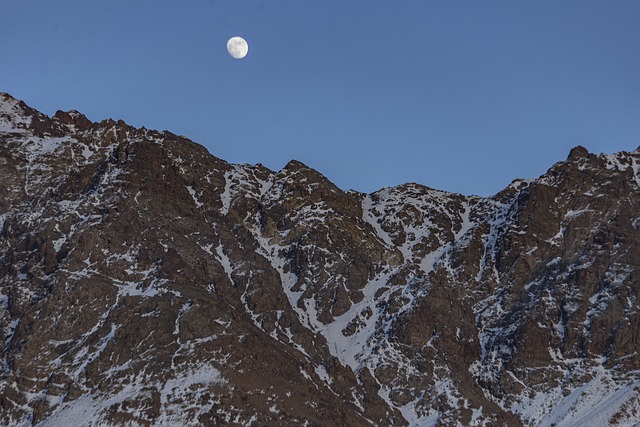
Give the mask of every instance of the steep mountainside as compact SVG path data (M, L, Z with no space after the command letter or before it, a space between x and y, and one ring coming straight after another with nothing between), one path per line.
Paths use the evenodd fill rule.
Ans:
M212 156L203 147L171 133L137 129L111 119L94 124L76 110L45 116L8 95L0 94L0 423L10 425L409 425L633 425L640 420L639 293L640 267L640 151L595 156L579 146L537 180L518 180L492 198L469 197L409 184L365 194L338 189L321 174L294 160L277 173L259 165L233 165Z

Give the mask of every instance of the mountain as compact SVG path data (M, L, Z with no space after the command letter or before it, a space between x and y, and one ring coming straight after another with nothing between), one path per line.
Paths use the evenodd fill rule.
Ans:
M261 165L231 165L186 138L110 120L94 123L75 110L47 117L5 93L0 96L0 424L21 426L98 425L491 425L634 425L640 422L639 292L640 272L640 151L595 155L578 146L539 179L517 180L493 197L462 196L411 183L367 194L340 190L320 173L294 160L277 173Z

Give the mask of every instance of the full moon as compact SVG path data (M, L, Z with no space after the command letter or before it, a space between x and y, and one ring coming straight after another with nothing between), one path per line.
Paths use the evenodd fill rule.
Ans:
M242 59L247 55L248 51L248 44L242 37L236 36L229 39L227 43L227 48L228 52L233 58L238 59Z

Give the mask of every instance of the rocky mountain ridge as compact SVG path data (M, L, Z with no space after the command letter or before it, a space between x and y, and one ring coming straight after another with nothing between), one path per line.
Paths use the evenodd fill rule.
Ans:
M134 128L121 121L92 122L75 110L46 116L6 94L0 94L0 344L0 421L8 425L223 425L635 425L640 419L638 267L640 263L640 152L595 155L580 146L538 179L516 181L493 197L462 196L410 183L368 194L340 190L317 171L293 160L277 173L259 165L232 165L209 154L205 148L174 134Z

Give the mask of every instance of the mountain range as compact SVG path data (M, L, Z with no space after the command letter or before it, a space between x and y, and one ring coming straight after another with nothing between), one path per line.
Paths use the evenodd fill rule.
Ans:
M295 160L276 172L262 165L230 164L185 137L131 126L120 120L93 122L77 111L57 112L50 118L5 93L0 93L0 424L16 426L107 425L151 426L242 425L313 425L628 426L640 424L640 151L596 155L579 146L537 179L518 179L492 197L465 196L410 183L367 194L339 189L321 173Z

